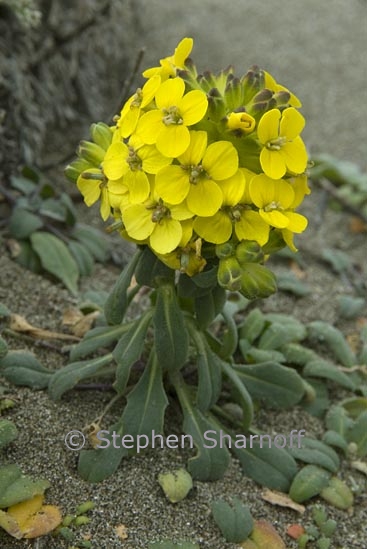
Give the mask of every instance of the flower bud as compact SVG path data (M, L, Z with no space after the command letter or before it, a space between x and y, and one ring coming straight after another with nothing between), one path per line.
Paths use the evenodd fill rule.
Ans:
M113 133L108 125L102 122L100 122L91 125L90 130L91 136L94 142L99 146L106 151L110 144L111 144L112 140Z
M232 109L234 110L240 108L244 103L244 89L242 84L239 78L233 76L234 75L229 75L227 85L225 89L225 99L228 109Z
M224 242L226 243L216 245L215 250L216 255L219 259L226 258L230 257L230 256L234 255L235 251L234 243L230 242Z
M219 285L231 291L240 291L242 284L241 282L242 270L236 258L232 256L228 258L220 259L219 264L217 276Z
M228 115L227 124L228 129L235 131L237 131L241 134L249 134L254 130L256 123L255 119L249 114L245 112L233 112Z
M262 261L264 257L264 254L260 245L256 241L242 240L236 248L235 254L237 259L241 266L247 263L258 263Z
M65 175L72 181L76 182L81 173L91 168L92 167L91 163L86 160L87 159L82 158L78 157L80 158L77 158L68 165L66 167L64 171Z
M255 95L258 92L264 87L265 77L264 72L257 65L253 65L248 71L241 80L243 88L244 96L243 104L249 103Z
M99 167L103 160L106 152L104 149L95 143L90 142L85 140L81 141L78 150L78 155L87 161L95 167Z
M241 277L241 284L240 293L249 299L264 298L269 296L276 292L277 288L275 275L268 269L262 265L255 263L249 263L245 265L242 265L243 273Z

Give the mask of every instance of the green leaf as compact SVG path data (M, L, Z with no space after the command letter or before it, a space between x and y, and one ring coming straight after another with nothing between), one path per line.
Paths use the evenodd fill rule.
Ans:
M281 352L274 350L269 350L259 349L256 347L247 348L247 340L240 340L239 346L246 363L250 364L254 363L273 362L285 362L285 357Z
M340 330L325 322L321 321L315 321L307 324L308 337L319 343L324 343L333 353L336 359L340 361L343 365L348 367L356 364L356 358Z
M78 291L77 284L79 276L79 271L76 263L65 244L57 237L49 233L40 231L33 233L30 237L31 243L33 248L40 258L41 263L44 269L63 282L70 292L76 295Z
M134 437L141 435L146 435L151 437L153 431L158 434L163 432L165 410L168 404L168 400L164 389L162 375L162 369L160 364L155 356L150 360L138 382L127 397L127 403L122 416L123 423L125 427L125 431Z
M113 352L113 355L117 364L116 375L116 380L114 384L115 390L120 394L124 393L130 374L130 370L133 365L140 357L143 351L145 339L152 315L150 310L136 321L131 324L131 328L123 334Z
M350 390L355 390L355 385L354 383L347 374L339 370L335 365L320 358L312 361L308 362L303 369L303 376L314 377L329 379Z
M211 408L217 401L220 396L222 376L221 360L210 348L204 339L202 347L198 349L197 360L198 378L197 405L200 410L204 412Z
M302 437L300 447L292 445L292 447L287 447L287 451L296 459L310 464L317 465L332 472L337 472L340 466L340 462L338 456L335 451L324 443L315 439L312 439L308 437Z
M64 393L72 388L78 383L83 380L94 376L102 370L105 366L113 361L112 353L95 359L76 362L71 363L54 373L51 378L49 384L49 395L54 400L59 400Z
M5 357L8 352L8 346L5 340L0 336L0 360Z
M12 236L17 239L23 239L27 238L34 232L39 229L43 226L43 222L41 218L33 213L25 209L16 207L13 211L9 220L9 230Z
M263 314L260 310L256 308L251 311L245 318L243 322L239 327L239 335L240 339L247 339L251 344L259 337L263 330L266 322Z
M31 244L27 241L19 241L20 248L20 252L15 259L17 263L25 268L30 270L35 273L42 273L42 267L39 256L36 253L32 248Z
M336 477L332 477L329 481L328 485L321 490L320 496L330 504L340 509L346 510L353 506L354 498L353 494L344 481Z
M218 267L214 266L197 274L191 278L194 284L195 284L201 288L212 288L218 284L217 275Z
M8 420L4 419L0 419L0 450L4 447L6 446L16 438L18 434L18 431L14 423Z
M333 405L328 411L326 415L325 421L327 429L331 430L336 432L343 437L345 437L348 430L353 424L353 419L349 418L347 413L344 407L337 405Z
M261 485L266 486L269 488L285 492L288 490L293 478L297 472L297 466L293 457L284 449L273 446L269 447L269 443L265 441L265 445L255 440L250 439L250 447L243 448L241 439L237 441L237 448L232 445L232 451L239 460L243 471L245 475L251 478ZM246 436L246 446L247 446L249 436ZM260 435L252 435L254 439Z
M274 349L278 349L282 346L288 343L304 339L306 335L306 328L294 318L292 323L281 319L272 321L269 317L270 322L272 322L263 333L258 344L259 348L267 350Z
M93 270L94 264L94 258L88 250L84 245L76 241L71 240L68 244L69 249L73 257L76 262L81 276L87 276L91 275Z
M356 419L359 415L367 410L367 397L353 397L342 400L341 405L342 409L348 413L350 417Z
M290 488L289 493L290 497L296 502L301 503L317 495L328 485L331 474L326 470L314 465L308 465L301 469L294 479Z
M123 457L127 456L128 452L127 448L120 442L124 430L121 418L117 423L111 425L108 432L103 433L103 439L100 438L102 448L91 450L81 450L78 465L78 471L82 478L87 481L93 483L100 482L113 474L117 469ZM107 439L108 443L104 441Z
M137 281L139 285L151 287L155 288L162 278L174 282L174 275L175 271L166 266L146 245L142 251L140 259L136 266L135 275Z
M300 321L296 319L293 315L289 315L281 313L267 313L265 316L266 321L271 323L281 325L286 327L292 335L294 341L299 341L304 339L307 334L307 330L305 325Z
M0 367L1 375L13 384L22 386L23 385L36 389L41 389L46 388L53 373L53 372L41 365L33 354L21 351L9 351L5 357L0 360Z
M277 282L278 290L291 293L298 297L303 297L309 295L311 292L311 288L307 285L301 282L297 279L295 275L291 274L278 274L276 278L277 278Z
M179 297L191 299L193 298L197 298L208 295L211 291L211 287L200 287L193 282L191 277L185 274L181 273L179 277L177 288L177 292Z
M316 359L318 356L313 350L306 347L298 343L288 343L280 347L280 351L284 356L286 362L292 365L296 365L303 366L308 362Z
M344 451L344 453L347 453L348 447L348 445L344 437L337 432L332 430L329 430L324 433L323 438L323 443L324 441L327 445L335 447L340 449Z
M301 400L305 391L302 379L293 369L283 366L275 362L266 362L261 364L247 365L236 365L235 369L251 395L255 398L266 399L267 404L284 408L293 406Z
M10 315L11 313L9 309L5 305L0 303L0 318L5 317L11 316Z
M233 389L233 397L236 402L241 406L242 410L242 425L244 430L247 431L252 423L254 411L253 408L253 403L250 395L245 385L239 375L233 367L232 364L228 364L226 361L221 361L221 365L224 373L227 377Z
M321 254L323 259L332 266L332 267L337 273L341 273L346 271L350 268L352 264L351 257L346 253L340 250L332 249L324 249Z
M358 448L357 453L359 457L364 457L367 453L367 411L363 411L356 420L353 426L347 431L346 435L347 441L356 443Z
M226 293L224 289L218 286L217 286L212 289L212 291L204 295L195 298L195 308L196 318L198 325L201 329L206 329L213 321L216 317L222 310L226 302Z
M353 319L357 318L361 314L362 314L364 309L366 305L366 300L361 297L354 297L347 295L342 295L337 298L337 303L339 316L348 319Z
M102 233L98 230L92 227L78 223L73 230L70 236L75 239L84 245L96 260L102 263L106 262L110 255L108 242Z
M230 505L223 500L216 500L211 503L211 509L213 517L223 536L229 543L240 543L247 539L252 531L254 524L249 507L245 505L237 498L233 498Z
M107 348L112 343L118 340L125 332L129 330L133 323L128 323L115 326L99 327L94 328L88 331L84 337L83 340L73 347L70 354L70 358L73 362L80 358L82 358L100 349Z
M42 201L41 206L39 210L40 214L53 220L63 223L66 221L67 211L65 207L59 199L53 198L47 198Z
M137 264L141 254L141 250L137 250L135 254L124 268L116 282L105 304L104 311L107 322L112 325L116 325L121 323L123 319L129 304L128 293L128 289Z
M169 283L159 285L157 292L157 299L153 318L155 347L158 360L163 370L179 369L185 364L188 354L189 341L183 314L178 303L174 285Z
M310 414L316 417L321 418L324 416L325 412L330 406L330 401L328 395L328 390L326 386L325 382L309 378L311 379L307 379L307 384L311 386L316 393L316 397L312 400L305 400L301 402L301 406Z
M11 187L18 190L22 192L23 194L28 195L34 192L37 187L37 186L34 181L31 181L28 177L16 176L15 177L14 175L10 177L10 181Z
M16 466L6 466L0 468L0 508L6 508L26 500L31 499L35 496L43 493L51 484L46 480L33 480L29 477L21 473L20 469Z

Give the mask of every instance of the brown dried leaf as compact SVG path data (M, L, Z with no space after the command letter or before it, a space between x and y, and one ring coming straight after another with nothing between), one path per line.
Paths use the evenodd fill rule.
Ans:
M63 311L62 324L64 326L73 326L79 322L84 315L83 314L80 310L80 309L72 307L70 307Z
M62 519L60 510L57 506L49 505L42 505L44 495L37 495L33 498L19 503L9 507L6 513L1 512L0 519L0 524L9 534L17 539L25 538L30 539L42 536L47 534L53 530L61 523Z
M20 315L12 314L10 317L10 322L9 326L11 330L19 333L23 333L33 337L37 339L55 339L71 341L78 341L81 339L73 335L66 334L42 329L34 326L29 323L25 318Z
M287 534L293 539L298 540L304 533L305 535L305 530L303 526L298 524L292 524L288 526L287 530Z
M81 338L90 330L94 323L94 322L99 315L100 317L100 312L98 311L95 311L83 316L72 328L71 330L74 335L80 338Z
M364 221L357 217L352 217L349 224L349 228L352 233L357 234L363 233L367 232L367 225Z
M364 474L367 476L367 463L357 460L356 461L352 461L350 465L355 469Z
M123 540L128 539L127 528L124 524L121 524L115 527L115 532L118 537Z
M299 265L296 261L291 261L290 265L290 269L296 277L297 279L301 280L306 278L307 274Z
M4 529L7 533L16 539L22 539L23 535L23 534L19 528L18 524L15 519L11 517L8 513L1 510L0 511L0 527Z
M292 509L301 514L305 513L305 507L295 502L285 494L277 491L265 490L261 495L262 499L272 504Z

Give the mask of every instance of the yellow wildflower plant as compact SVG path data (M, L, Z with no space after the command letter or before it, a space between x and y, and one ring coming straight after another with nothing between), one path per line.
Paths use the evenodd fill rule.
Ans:
M88 206L100 201L102 218L106 220L113 214L122 226L120 235L142 246L148 246L161 262L192 277L218 264L223 258L213 253L213 247L229 245L232 250L244 242L254 242L258 246L271 249L275 240L278 246L287 245L294 250L293 234L303 232L307 225L307 219L296 211L310 191L307 184L307 151L301 136L305 121L298 109L301 105L297 97L268 73L254 64L244 76L237 78L233 66L216 75L209 72L200 75L192 62L186 63L193 46L192 38L183 38L176 48L174 54L161 60L160 65L142 72L146 81L122 106L115 126L99 128L99 143L83 142L78 159L69 169L69 173L77 173L77 185ZM201 252L193 254L193 245L200 241ZM236 262L227 260L226 266ZM258 256L268 257L267 252ZM106 131L106 139L100 138Z

